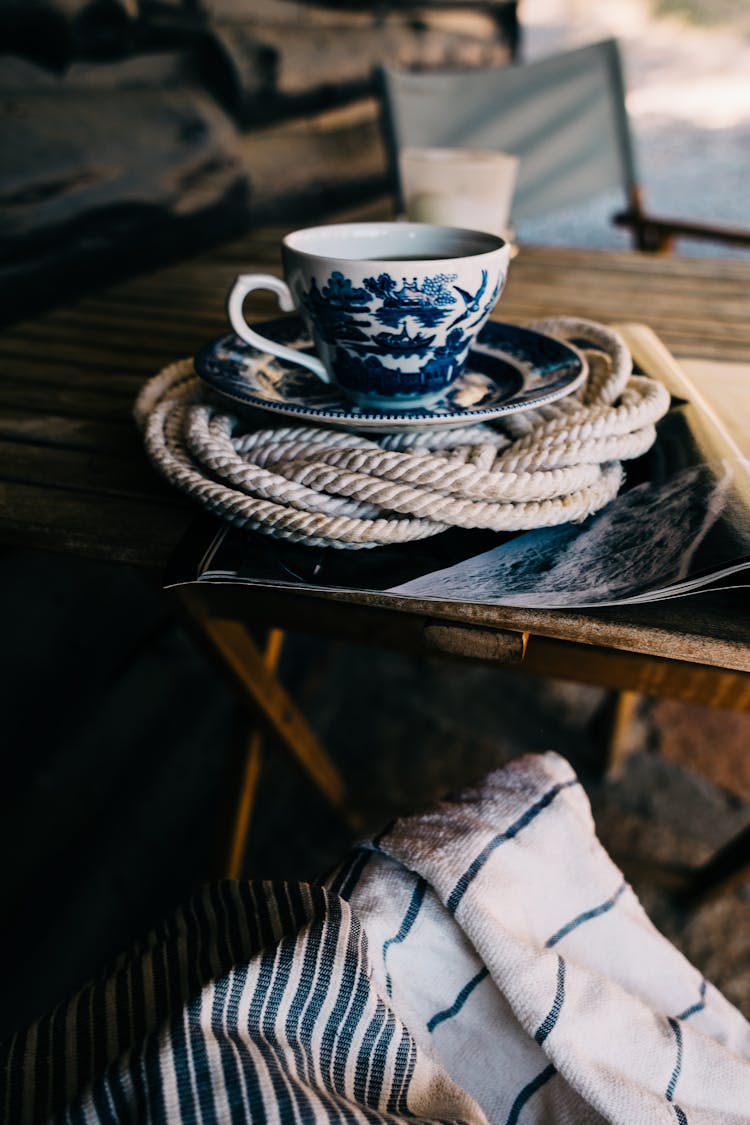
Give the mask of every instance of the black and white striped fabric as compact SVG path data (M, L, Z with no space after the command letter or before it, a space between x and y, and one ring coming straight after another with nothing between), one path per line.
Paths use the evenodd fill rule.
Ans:
M512 1125L586 1125L605 1121L633 1125L746 1125L750 1118L750 1025L656 930L596 839L588 803L568 763L554 754L527 756L489 776L482 785L413 818L402 819L362 846L322 885L224 883L211 886L94 984L8 1044L0 1103L7 1122L389 1122L409 1119Z

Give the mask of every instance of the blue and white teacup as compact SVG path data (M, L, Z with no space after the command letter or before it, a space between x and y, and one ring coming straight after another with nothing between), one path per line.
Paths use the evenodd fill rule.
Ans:
M228 313L234 332L255 348L311 370L326 382L334 382L355 404L380 410L410 409L435 402L462 372L474 340L491 313L504 287L509 261L509 246L498 236L476 231L420 223L365 222L322 226L295 231L282 240L282 257L286 283L271 275L251 274L238 276L229 296ZM276 291L283 311L299 310L313 341L317 355L281 345L260 335L246 323L242 310L245 297L256 288Z

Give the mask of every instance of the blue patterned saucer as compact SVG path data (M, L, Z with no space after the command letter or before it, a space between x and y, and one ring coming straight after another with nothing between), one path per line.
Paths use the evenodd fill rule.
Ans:
M395 430L459 426L488 421L553 402L576 389L588 375L585 361L575 349L560 341L525 328L492 321L483 326L462 376L432 406L386 412L355 406L336 386L323 383L313 372L257 350L230 333L204 347L195 358L195 370L213 390L236 403L306 422L351 430ZM258 326L268 337L292 347L312 352L311 342L299 317L274 320Z

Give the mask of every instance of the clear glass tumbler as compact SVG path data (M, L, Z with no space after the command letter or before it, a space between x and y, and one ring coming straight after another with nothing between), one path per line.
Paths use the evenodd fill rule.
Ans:
M486 231L507 238L509 234L509 219L519 162L518 157L505 152L469 149L407 147L399 151L400 176L406 216L408 220Z

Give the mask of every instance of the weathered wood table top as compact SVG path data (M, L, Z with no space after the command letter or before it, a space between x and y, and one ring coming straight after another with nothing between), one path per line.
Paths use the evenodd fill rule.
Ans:
M45 549L160 569L197 513L194 506L161 481L146 459L130 411L143 381L174 359L193 354L201 344L226 329L225 296L237 272L280 272L279 243L283 229L266 227L210 254L115 286L5 330L0 337L0 542L10 546ZM605 322L640 321L651 326L676 356L701 356L750 362L750 261L660 256L562 248L521 247L496 315L504 320L521 322L550 315L578 315ZM500 607L430 604L432 617L516 630L575 643L750 672L750 613L745 602L704 596L676 603L580 613L518 610ZM258 317L278 315L272 296L256 295L254 308ZM402 612L413 612L415 603L406 603Z

